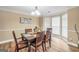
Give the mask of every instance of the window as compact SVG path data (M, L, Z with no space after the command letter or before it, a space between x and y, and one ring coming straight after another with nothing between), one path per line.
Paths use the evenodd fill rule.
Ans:
M43 30L45 30L46 31L48 27L49 29L51 26L51 21L52 21L50 17L47 17L43 18Z
M63 15L52 17L52 24L53 32L52 30L53 34L60 35L60 37L68 38L68 21L67 17L68 19L67 14L63 14Z
M52 20L52 25L53 31L51 31L55 34L60 35L60 17L58 15L57 17L53 17Z
M65 15L62 15L62 36L66 37L67 39L68 35L68 25L67 14L63 14Z

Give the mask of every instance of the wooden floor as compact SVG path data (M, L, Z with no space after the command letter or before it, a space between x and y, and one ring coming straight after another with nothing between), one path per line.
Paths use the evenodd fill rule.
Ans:
M52 47L49 49L47 50L50 52L78 52L79 50L78 48L68 45L67 42L64 41L64 40L56 38L57 37L53 37L52 40Z
M64 40L61 39L58 39L58 38L52 37L52 44L51 44L51 48L50 48L47 46L47 51L46 52L78 52L79 51L79 49L75 47L69 45ZM11 42L10 43L7 43L3 45L0 45L0 49L4 49L7 50L8 52L14 52L15 47L14 47L14 43ZM27 52L28 47L27 49L23 49L23 50L21 50L21 52ZM38 52L42 52L42 50L41 47L38 48ZM31 50L32 52L34 51L32 47L32 50ZM47 44L48 45L48 44Z

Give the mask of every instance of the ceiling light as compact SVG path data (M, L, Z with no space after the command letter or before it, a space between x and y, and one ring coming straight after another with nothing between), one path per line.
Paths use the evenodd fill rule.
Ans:
M35 7L35 10L31 12L31 15L39 16L40 14L40 12L39 12L37 7Z
M37 10L35 11L36 15L40 15L40 12Z
M31 15L34 15L36 13L32 12L31 11Z

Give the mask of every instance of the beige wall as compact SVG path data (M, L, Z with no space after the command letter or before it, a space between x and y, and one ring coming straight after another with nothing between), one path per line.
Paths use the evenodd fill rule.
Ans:
M39 17L39 25L42 31L43 27L43 17Z
M13 39L12 32L12 30L15 30L17 35L17 36L22 32L24 32L24 29L27 28L34 28L34 26L39 26L39 18L38 17L28 16L20 14L12 13L13 12L0 11L0 41L3 41ZM20 17L32 18L32 24L21 24L20 21Z
M75 31L74 25L77 24L78 28L77 26L79 32L79 7L75 7L77 8L74 8L68 11L68 37L69 37L68 41L75 43L77 43L78 39L77 35Z

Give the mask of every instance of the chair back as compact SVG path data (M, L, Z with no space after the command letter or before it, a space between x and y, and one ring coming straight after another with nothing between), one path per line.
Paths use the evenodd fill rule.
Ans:
M45 40L47 40L51 39L51 32L50 31L46 31L46 36Z
M15 33L15 31L12 31L12 32L14 39L16 46L16 48L18 48L18 44L17 39Z
M52 28L47 28L47 31L50 31L52 34Z
M37 44L42 43L44 39L45 33L44 31L40 32L37 32L36 43Z
M25 33L30 32L32 32L32 29L25 29Z

